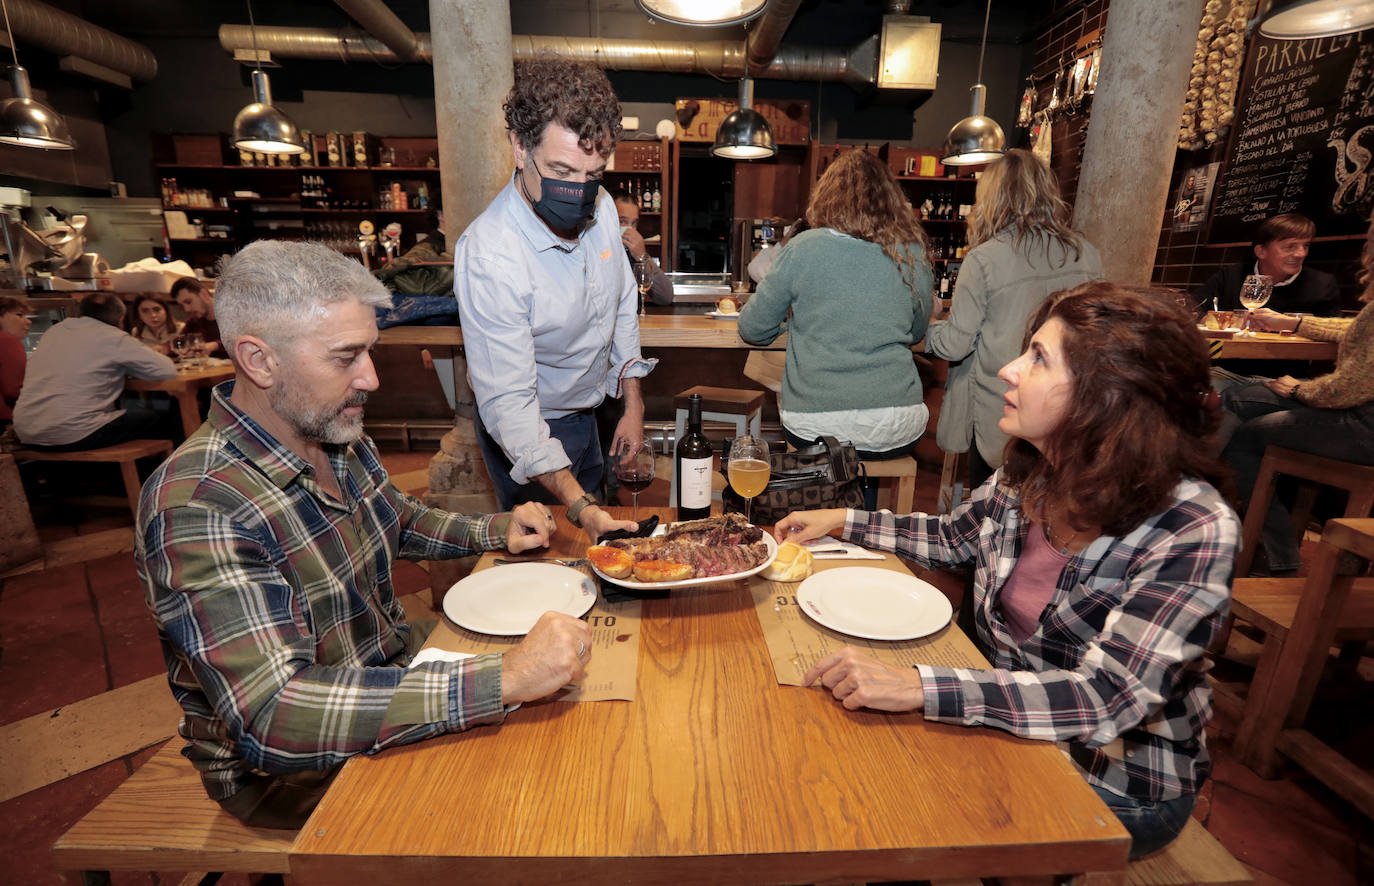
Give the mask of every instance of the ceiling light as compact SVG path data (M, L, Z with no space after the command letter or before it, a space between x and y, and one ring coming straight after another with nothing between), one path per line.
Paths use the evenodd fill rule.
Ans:
M17 42L9 23L7 4L0 0L0 6L4 13L6 32L10 40L14 62L9 69L9 76L14 96L0 103L0 143L19 146L58 150L73 150L75 144L62 117L52 109L32 98L27 71L17 63Z
M703 27L712 27L742 24L756 17L764 11L766 0L635 0L640 8L652 18L674 24Z
M1271 10L1259 27L1260 34L1275 39L1300 39L1342 35L1366 29L1374 25L1374 0L1300 0L1280 8Z
M752 108L752 78L744 77L741 81L739 107L719 124L711 152L714 156L737 160L761 159L773 156L776 152L776 147L770 127L765 118Z
M294 122L272 104L269 79L259 64L252 73L255 101L242 108L235 117L231 142L237 150L268 154L302 154L306 149L303 138ZM256 38L256 30L249 1L248 6L255 64L260 61Z
M1005 137L1002 129L995 121L984 115L985 89L981 75L992 0L988 0L979 59L977 83L970 90L972 94L971 115L962 119L951 128L944 146L942 164L955 166L979 164L997 159L1004 153Z

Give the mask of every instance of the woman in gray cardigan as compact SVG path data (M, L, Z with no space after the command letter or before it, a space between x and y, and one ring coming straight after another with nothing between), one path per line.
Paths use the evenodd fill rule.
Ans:
M979 486L1001 463L1008 436L998 428L1006 386L996 373L1021 352L1028 318L1051 293L1103 277L1097 250L1068 225L1069 211L1050 169L1031 152L1015 148L981 172L969 225L969 242L973 245L960 270L948 320L930 325L925 346L927 353L952 361L937 428L937 442L944 452L970 452L970 489Z
M909 453L927 426L928 414L910 347L924 336L933 302L932 281L924 233L907 199L883 161L862 150L850 150L833 162L816 185L806 215L812 229L796 236L780 252L757 291L742 308L738 323L739 336L751 344L769 344L786 329L789 335L782 386L781 419L788 441L799 448L827 435L852 442L863 458L888 458Z

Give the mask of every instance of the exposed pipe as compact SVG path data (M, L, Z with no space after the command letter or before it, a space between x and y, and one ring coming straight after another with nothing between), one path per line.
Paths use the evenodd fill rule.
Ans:
M512 42L514 60L528 59L543 51L596 64L610 70L639 70L711 75L724 79L738 79L746 74L745 45L742 41L669 41L526 35L513 35ZM844 82L859 90L876 82L876 34L846 51L827 47L781 46L773 59L753 77L768 79ZM330 61L398 63L402 60L376 38L321 28L258 27L258 46L275 57ZM246 25L222 25L219 30L220 45L228 52L251 48L251 33ZM416 62L432 63L431 35L417 32Z
M785 32L801 4L801 0L771 0L764 15L750 31L746 40L747 73L751 76L760 76L760 72L768 67L776 54Z
M127 75L137 81L150 81L157 75L157 61L152 52L140 44L77 17L36 0L8 0L8 12L14 37L57 55L78 57Z
M417 35L380 0L335 0L336 4L352 17L361 27L384 44L402 60L408 62L416 61L420 47Z

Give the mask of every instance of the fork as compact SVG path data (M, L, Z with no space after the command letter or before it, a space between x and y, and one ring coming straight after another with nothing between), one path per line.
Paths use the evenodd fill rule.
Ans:
M508 565L524 563L550 563L575 568L587 566L589 562L586 558L574 559L546 558L513 559L501 558L494 558L492 562L496 565Z

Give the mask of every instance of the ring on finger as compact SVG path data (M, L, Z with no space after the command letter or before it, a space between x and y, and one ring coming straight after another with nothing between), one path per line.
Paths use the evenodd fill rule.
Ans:
M579 645L577 650L575 654L577 658L581 659L586 651L586 645L584 641L579 641Z

